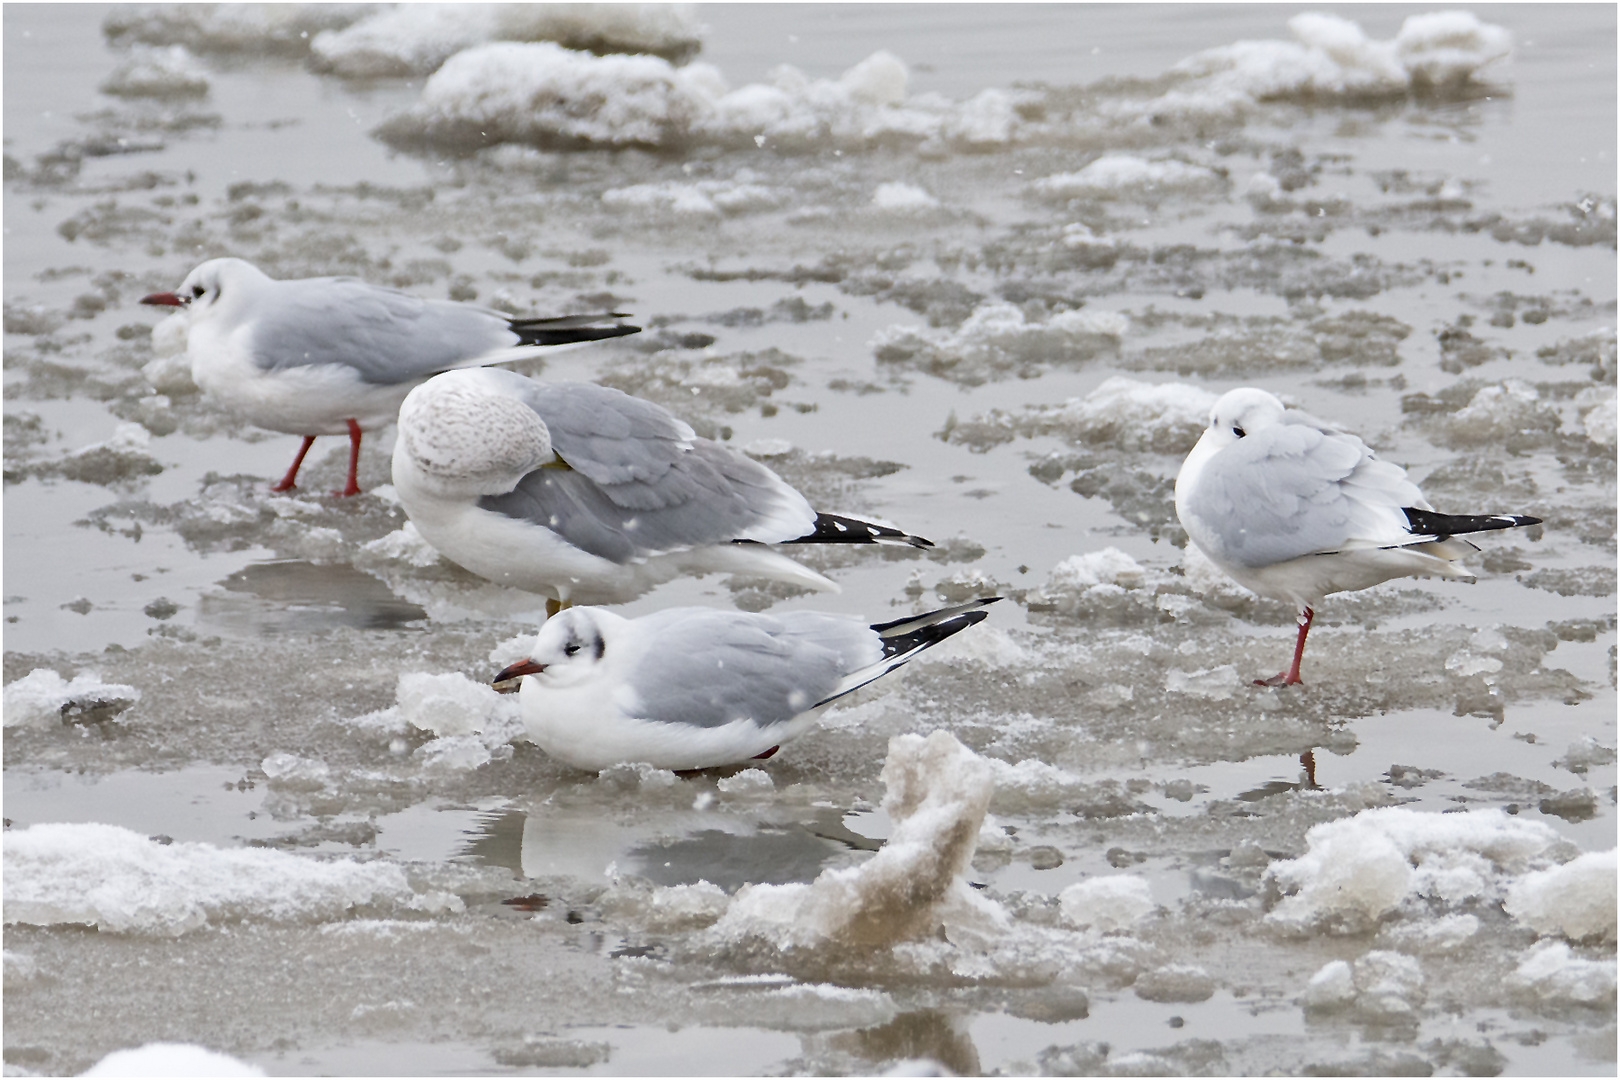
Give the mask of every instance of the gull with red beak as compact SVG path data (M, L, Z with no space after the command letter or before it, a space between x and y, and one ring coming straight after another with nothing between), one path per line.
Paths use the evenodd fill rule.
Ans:
M644 762L661 769L689 770L723 766L772 757L782 745L811 729L827 705L897 668L926 649L987 617L983 609L1000 598L986 598L870 627L851 617L803 611L772 615L699 608L674 608L632 620L598 608L575 606L545 621L528 658L499 672L495 684L521 678L520 701L529 737L550 755L576 768L597 771L617 764Z
M362 434L394 422L401 402L413 387L440 372L530 358L547 348L638 333L639 328L622 324L618 313L536 319L518 318L474 305L421 298L344 276L276 281L242 259L218 258L197 265L174 292L146 295L140 303L183 309L188 321L187 351L195 383L222 406L255 426L305 437L289 472L272 490L292 490L303 461L317 436L348 434L351 446L345 497L360 493L357 472Z
M1427 576L1473 580L1455 561L1480 549L1458 535L1539 524L1540 518L1507 514L1455 516L1437 513L1399 465L1379 460L1360 438L1301 412L1287 409L1274 394L1245 387L1227 392L1213 405L1209 425L1185 461L1174 485L1177 514L1191 541L1219 568L1254 593L1295 605L1300 613L1296 647L1290 669L1257 685L1298 685L1302 654L1315 611L1328 593L1365 589L1393 578Z

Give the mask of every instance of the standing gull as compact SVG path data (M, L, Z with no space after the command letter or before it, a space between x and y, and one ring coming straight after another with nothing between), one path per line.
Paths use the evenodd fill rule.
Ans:
M626 603L672 577L710 572L757 574L819 590L838 591L832 581L765 546L769 544L884 543L931 547L931 542L886 526L814 511L801 494L759 462L695 434L689 426L656 404L593 384L548 384L495 368L445 372L411 391L401 406L392 475L401 504L420 534L445 557L488 580L548 596L550 613L569 603Z
M426 379L443 371L531 358L542 348L611 338L638 332L639 328L616 323L619 313L530 320L463 303L425 299L342 276L277 281L242 259L218 258L197 265L175 292L146 295L140 303L183 308L188 318L188 350L194 381L221 405L256 426L305 437L299 453L275 492L293 489L300 466L318 435L348 434L352 446L344 497L359 494L357 471L362 433L392 423L407 392Z
M1403 575L1471 579L1454 561L1480 549L1457 535L1540 523L1540 518L1517 515L1448 515L1436 513L1401 467L1378 459L1360 439L1301 412L1287 410L1278 398L1264 390L1247 388L1228 391L1213 406L1210 423L1180 469L1175 486L1177 515L1193 543L1218 567L1254 593L1296 605L1300 611L1297 643L1290 669L1256 685L1300 684L1300 663L1315 609L1328 593L1360 590Z
M499 672L495 684L521 677L521 704L529 737L551 756L580 769L599 770L621 763L645 762L661 769L684 770L714 767L771 757L781 745L813 728L823 707L907 662L927 648L987 617L984 608L999 598L987 598L870 627L851 617L804 611L772 615L698 608L674 608L632 620L602 609L578 606L562 612L543 624L529 657Z

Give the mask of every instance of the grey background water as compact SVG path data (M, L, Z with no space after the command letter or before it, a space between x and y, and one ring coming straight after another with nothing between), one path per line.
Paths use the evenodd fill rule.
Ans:
M96 89L124 57L102 39L103 5L5 7L5 680L41 666L137 685L144 699L113 724L6 733L7 825L100 820L178 839L388 858L457 880L470 909L398 942L354 940L324 955L318 926L230 925L171 941L7 926L6 943L46 974L7 987L7 1068L76 1071L110 1050L159 1037L204 1042L279 1072L546 1071L517 1051L535 1033L612 1047L588 1072L848 1072L928 1056L957 1071L1030 1070L1045 1049L1107 1040L1115 1057L1150 1050L1173 1071L1463 1069L1458 1044L1501 1072L1613 1073L1613 1014L1501 1001L1499 953L1448 966L1417 1030L1308 1023L1296 995L1338 944L1263 944L1241 929L1193 938L1201 898L1254 885L1222 876L1221 859L1242 838L1297 855L1309 824L1350 813L1370 789L1428 810L1512 805L1594 851L1614 846L1614 765L1574 773L1559 761L1580 738L1614 747L1614 450L1580 436L1579 390L1614 383L1615 22L1612 6L1503 5L1477 11L1515 35L1508 94L1363 106L1287 101L1217 141L1171 131L1149 152L1224 162L1240 177L1293 147L1334 220L1290 234L1233 194L1102 215L1164 275L1099 276L1043 263L1069 211L1025 197L1030 179L1080 167L1106 145L919 158L904 151L805 155L485 154L469 159L393 152L369 132L416 101L420 79L357 84L313 75L296 59L207 57L209 96L187 106L120 103ZM264 499L294 443L220 423L194 395L152 402L142 292L172 287L198 258L229 252L292 273L418 274L409 287L442 296L454 281L525 310L560 311L608 294L658 331L712 336L710 348L576 350L544 366L546 377L600 379L660 399L734 445L793 444L766 459L825 506L878 514L947 544L943 557L834 560L841 595L785 598L711 579L670 584L627 608L632 614L676 603L823 608L878 618L982 588L1011 593L990 624L1024 649L1022 660L927 665L780 755L772 795L690 812L559 769L528 745L468 775L434 776L344 720L392 705L399 671L488 673L490 648L538 622L538 605L441 568L381 566L358 549L401 523L386 499L326 500L344 455L322 441L299 510ZM806 880L823 866L861 858L884 836L877 772L889 734L938 726L1008 762L1040 756L1086 780L1079 792L991 811L1020 834L1011 858L975 866L992 895L1053 894L1085 874L1143 872L1173 916L1154 944L1178 960L1253 969L1201 1004L1159 1005L1102 982L1090 987L1089 1017L1052 1022L1009 989L898 988L899 1021L802 1032L688 989L724 973L589 906L609 863L656 883ZM1111 451L1056 432L987 443L945 435L950 420L1062 402L1117 376L1206 387L1262 384L1353 427L1424 482L1440 509L1517 510L1549 518L1541 534L1489 539L1479 584L1406 582L1331 601L1312 643L1304 694L1202 698L1163 690L1166 667L1270 674L1292 641L1287 612L1267 604L1182 618L1040 602L1050 570L1068 556L1114 545L1163 576L1181 561L1165 498L1177 455ZM1288 6L704 6L704 59L739 87L784 62L826 79L884 47L911 65L911 90L964 99L988 87L1156 78L1202 47L1286 36ZM1134 325L1118 350L1071 363L1041 358L1018 378L954 379L875 359L869 341L892 324L958 326L974 303L999 297L1127 312ZM744 166L791 195L779 213L712 223L606 211L594 196L611 187L730 174ZM1469 383L1532 383L1559 428L1475 446L1446 427ZM1368 311L1404 326L1392 363L1297 358L1298 327ZM546 887L577 892L588 924L524 923L498 901ZM1507 672L1495 685L1444 670L1483 627L1505 632ZM269 784L258 764L276 750L322 758L333 777L314 793ZM894 179L924 185L947 210L911 220L871 212L872 189ZM144 451L86 470L74 455L134 419L154 436ZM1608 206L1608 239L1539 237L1588 197ZM1380 39L1422 7L1331 5ZM843 280L784 281L783 270L835 258L852 269ZM1373 282L1337 293L1288 249ZM1300 790L1298 754L1315 748L1325 794ZM386 482L386 435L367 453L365 487ZM790 300L832 317L759 317ZM1435 773L1414 787L1396 764ZM831 216L785 220L813 203Z

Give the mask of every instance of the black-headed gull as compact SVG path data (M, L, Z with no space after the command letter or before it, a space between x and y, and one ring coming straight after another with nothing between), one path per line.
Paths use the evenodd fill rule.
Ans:
M756 574L826 591L838 591L833 582L764 545L788 543L890 543L929 548L930 542L889 527L814 511L804 497L767 467L718 443L698 437L688 425L654 403L594 384L550 384L498 369L472 369L439 374L411 391L400 408L392 477L401 504L418 532L446 558L494 582L546 595L552 612L569 603L625 603L673 577L710 572Z
M391 424L410 389L438 372L533 357L540 348L599 340L636 333L640 328L617 323L619 313L529 320L469 304L425 299L344 276L275 281L246 260L219 257L196 266L175 292L147 295L140 303L183 308L188 318L188 351L194 382L225 408L258 427L305 437L300 451L276 491L292 490L301 464L317 436L347 434L352 444L345 496L358 494L357 470L362 432Z
M772 615L700 608L675 608L631 620L600 608L574 607L557 614L542 626L529 657L504 669L495 678L496 685L521 677L521 705L529 737L551 756L580 769L599 770L618 764L643 762L671 771L709 768L771 757L780 746L812 728L824 706L906 663L923 650L986 617L985 607L999 598L987 598L871 627L847 616L801 611Z
M1454 562L1480 549L1457 535L1540 523L1540 518L1518 515L1448 515L1436 513L1401 467L1378 459L1359 438L1303 413L1287 409L1274 394L1245 387L1225 393L1213 406L1209 425L1181 467L1175 486L1177 513L1192 542L1218 567L1254 593L1296 605L1300 609L1298 638L1290 669L1258 685L1299 684L1300 662L1315 609L1328 593L1359 590L1402 576L1472 577Z

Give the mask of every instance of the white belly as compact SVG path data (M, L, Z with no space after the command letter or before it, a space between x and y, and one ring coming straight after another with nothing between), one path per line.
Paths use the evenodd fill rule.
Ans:
M365 430L374 430L395 421L401 403L417 381L389 386L364 382L348 366L332 364L314 365L271 372L262 370L228 339L220 342L193 329L189 350L194 382L221 407L255 426L294 435L347 435L347 422L353 418Z

